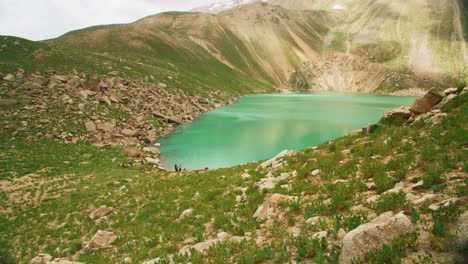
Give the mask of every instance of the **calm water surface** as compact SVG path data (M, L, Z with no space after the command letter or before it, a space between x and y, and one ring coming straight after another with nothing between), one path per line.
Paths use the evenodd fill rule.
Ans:
M160 140L163 166L168 169L173 169L175 163L180 164L185 168L194 169L201 169L207 167L211 169L228 167L258 160L271 158L283 150L298 150L325 142L342 136L354 130L377 122L383 113L390 108L413 103L416 97L405 97L373 95L313 94L290 94L286 95L257 95L244 97L236 103L205 114L192 123L179 126L174 134L166 138Z

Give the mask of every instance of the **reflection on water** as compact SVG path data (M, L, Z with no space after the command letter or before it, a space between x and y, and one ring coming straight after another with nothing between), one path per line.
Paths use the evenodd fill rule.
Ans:
M172 168L175 163L182 164L184 168L194 169L227 167L258 160L267 159L286 149L298 150L340 137L354 130L378 121L383 112L393 107L412 104L414 97L403 97L372 95L309 94L294 94L292 95L258 95L245 97L236 103L203 115L193 123L178 127L175 134L167 138L161 140L162 161L165 168Z

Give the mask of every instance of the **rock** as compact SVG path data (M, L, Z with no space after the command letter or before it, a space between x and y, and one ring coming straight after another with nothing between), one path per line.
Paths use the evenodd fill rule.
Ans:
M318 176L319 175L321 171L318 169L316 169L312 171L311 174L313 176Z
M4 78L3 76L3 80L8 81L13 81L15 78L16 77L12 74L7 74Z
M455 204L461 199L457 198L451 198L447 199L438 203L431 204L429 207L430 210L436 211L440 209L442 207L447 207L453 204Z
M0 99L0 106L10 106L15 105L19 102L15 99Z
M114 129L116 125L115 122L106 122L104 123L96 123L96 126L97 130L105 132L110 132Z
M158 86L162 88L167 88L167 84L160 82L162 83L158 83Z
M52 259L52 258L49 254L45 254L41 253L42 254L38 254L38 256L34 257L30 262L30 264L45 264L51 261Z
M366 203L369 204L375 203L380 197L380 195L376 195L372 196L366 199Z
M419 187L423 186L424 184L423 180L421 180L416 183L410 186L411 189L417 189Z
M239 195L236 196L236 201L237 203L241 203L243 199L243 196Z
M129 129L124 129L120 132L125 136L130 137L136 136L134 135L138 132L137 131Z
M441 101L443 97L436 91L433 88L432 90L422 97L416 100L414 104L411 106L410 111L414 113L419 114L425 113L432 109L433 107Z
M111 232L103 231L99 230L90 241L87 246L92 249L106 248L110 246L115 239L118 237Z
M443 93L446 97L447 96L451 94L456 94L458 89L456 88L449 88L445 90L444 89Z
M139 147L133 146L128 146L124 148L123 153L125 156L133 158L137 158L141 157L142 154L138 148Z
M69 77L65 75L55 75L50 78L51 83L52 82L67 82L69 79Z
M393 188L384 192L383 194L395 193L399 193L404 187L404 183L402 182L398 182L400 183L396 183Z
M86 264L83 262L76 262L65 260L60 259L56 259L54 260L46 263L49 264Z
M89 215L89 218L94 220L95 218L99 218L103 216L107 215L113 211L113 209L112 207L108 207L104 205L105 206L102 206L93 212Z
M326 231L322 231L320 232L315 233L312 235L312 239L316 239L321 240L322 238L326 238L328 236L328 232Z
M443 98L441 102L440 102L436 105L432 108L435 109L441 109L448 103L457 97L459 97L455 94L449 94L449 95Z
M144 147L143 150L144 152L151 153L155 155L159 155L160 153L159 149L158 149L154 147Z
M465 242L468 238L468 211L467 209L459 218L457 223L457 227L456 234L458 239L458 244L461 244Z
M207 99L201 98L198 100L198 103L203 104L209 104L209 101Z
M248 179L252 176L251 175L247 173L243 173L241 176L244 180Z
M98 92L99 90L99 86L100 80L96 78L89 78L91 79L87 79L83 84L83 89L88 90L95 92Z
M280 176L276 177L273 177L270 173L268 177L264 178L262 178L259 182L254 185L261 190L270 189L271 189L275 188L276 184L281 181L286 179L290 176L289 175L288 173L281 173Z
M306 223L312 225L313 225L317 224L320 219L320 217L318 216L314 216L316 217L312 217L306 220Z
M363 261L366 254L373 250L373 249L380 248L385 244L390 243L393 239L410 232L414 229L410 219L401 212L395 215L391 212L386 212L369 223L363 224L346 234L342 242L342 251L339 262L345 264L352 263L354 259Z
M425 194L420 198L413 200L412 203L417 206L429 201L432 202L434 200L439 198L441 196L437 194Z
M256 211L253 216L255 218L258 220L264 220L272 216L273 215L276 208L280 203L284 202L293 201L297 199L297 197L289 196L275 193L261 204Z
M8 92L7 91L7 96L10 97L12 97L16 95L16 90L12 90Z
M346 235L346 231L342 228L340 228L337 235L337 239L339 240L343 240Z
M261 162L260 168L264 169L270 166L274 169L280 167L281 167L282 164L281 159L285 157L293 155L295 152L293 151L285 150L281 152L273 158L262 163Z
M70 79L69 79L67 83L70 87L74 89L79 87L81 85L80 78L77 76L75 76Z
M89 121L85 123L86 130L89 132L95 132L97 129L96 124L94 122L90 121Z
M153 158L149 157L146 157L145 159L148 163L156 165L159 165L160 164L160 160L158 159Z
M446 113L439 113L435 115L429 119L429 123L430 122L435 125L440 124L444 118L448 116Z
M402 106L404 107L400 107L391 109L383 114L383 118L384 120L389 119L402 119L406 120L410 118L412 116L412 112L410 111L410 107L408 107Z
M405 198L407 201L411 201L412 202L418 199L419 199L419 197L411 193L407 193L405 194Z
M179 217L179 220L181 220L188 217L192 216L194 213L194 209L190 208L191 209L187 209L183 211Z
M108 96L102 96L100 100L100 101L105 103L109 105L112 105L112 103Z

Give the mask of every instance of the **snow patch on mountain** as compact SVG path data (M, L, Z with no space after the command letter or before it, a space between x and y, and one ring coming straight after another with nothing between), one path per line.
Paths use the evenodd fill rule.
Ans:
M252 3L257 2L266 2L266 0L225 0L223 1L217 2L212 4L192 9L191 11L198 12L213 13L217 13L230 9L234 8L238 6Z

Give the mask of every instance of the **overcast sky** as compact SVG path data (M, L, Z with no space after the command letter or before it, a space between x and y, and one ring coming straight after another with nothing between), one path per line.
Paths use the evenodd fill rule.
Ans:
M166 11L174 11L178 10L182 11L214 2L218 2L220 0L0 0L0 35L10 35L17 36L33 40L40 40L57 37L69 31L94 25L132 22L142 17Z

